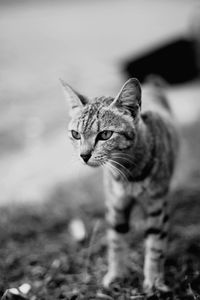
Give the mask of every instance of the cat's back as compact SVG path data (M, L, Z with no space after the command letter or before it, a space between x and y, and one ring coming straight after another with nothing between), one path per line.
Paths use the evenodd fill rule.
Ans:
M151 127L151 131L154 136L160 140L165 139L165 137L170 139L170 143L178 149L179 147L179 132L174 115L171 108L165 93L165 89L161 86L157 86L153 84L147 84L143 87L142 100L142 118L145 123L148 123L148 127Z
M155 143L155 155L157 159L157 167L155 167L154 177L154 181L160 183L162 177L165 172L168 175L163 177L163 185L167 184L169 178L173 172L176 162L178 154L179 146L179 136L175 120L171 109L165 94L165 92L162 88L147 84L143 89L142 106L142 119L148 128L152 136ZM163 170L165 171L163 174Z

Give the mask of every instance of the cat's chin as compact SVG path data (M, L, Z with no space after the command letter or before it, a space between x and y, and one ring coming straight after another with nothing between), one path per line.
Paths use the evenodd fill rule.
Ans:
M81 160L81 163L86 166L93 167L99 167L103 164L101 162L95 161L91 161L85 162Z
M91 161L90 163L90 161L85 164L88 166L93 167L97 167L101 166L101 163L99 162L93 162Z

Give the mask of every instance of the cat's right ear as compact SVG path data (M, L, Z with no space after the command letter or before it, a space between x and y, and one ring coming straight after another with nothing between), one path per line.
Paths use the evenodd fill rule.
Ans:
M131 78L125 82L117 96L114 100L111 105L112 106L124 107L130 110L132 114L135 118L137 117L139 112L141 109L141 87L139 81L135 78Z
M83 106L87 104L88 101L87 100L85 97L79 94L68 84L62 79L59 79L64 90L64 94L66 99L67 104L70 110L70 115L73 116L75 112L76 112L82 108L83 108Z

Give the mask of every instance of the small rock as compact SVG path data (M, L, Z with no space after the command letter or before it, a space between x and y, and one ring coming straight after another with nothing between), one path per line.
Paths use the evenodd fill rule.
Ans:
M55 259L52 263L51 266L53 269L57 269L60 268L61 264L61 261L59 259Z
M85 226L82 220L77 218L78 219L74 219L70 222L69 227L69 231L73 238L78 242L82 242L86 239L86 235L87 235Z
M17 290L19 289L13 288L6 290L1 299L2 300L28 300L28 298L27 298L23 295L21 295L19 291Z
M24 295L28 294L31 289L31 288L30 284L26 283L22 284L19 288L19 291L24 294L26 294Z
M21 294L20 293L18 289L16 288L11 288L7 291L10 292L12 294L17 295Z

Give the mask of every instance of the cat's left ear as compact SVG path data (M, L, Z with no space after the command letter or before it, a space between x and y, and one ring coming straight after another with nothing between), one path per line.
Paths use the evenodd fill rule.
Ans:
M124 107L130 110L133 116L136 117L141 108L141 87L139 82L136 78L132 78L125 82L119 93L114 100L111 105L113 106L115 105L119 107Z
M88 101L84 96L83 96L78 93L68 84L63 80L61 79L59 79L64 89L65 99L66 97L67 104L70 110L70 115L73 116L74 112L75 112L80 109L89 102Z

